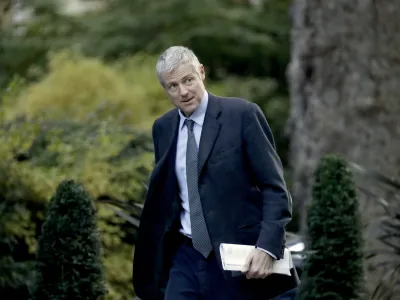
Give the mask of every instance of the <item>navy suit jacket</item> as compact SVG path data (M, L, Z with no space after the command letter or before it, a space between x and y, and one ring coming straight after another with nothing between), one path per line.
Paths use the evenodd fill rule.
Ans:
M219 247L221 243L229 243L255 245L267 250L280 259L283 255L285 244L285 227L291 219L291 200L285 184L282 165L275 148L274 140L265 116L257 105L246 100L237 98L224 98L215 96L209 93L209 101L202 130L199 148L199 190L205 218L215 253L220 266ZM172 258L176 250L179 225L180 201L178 195L178 187L175 171L175 161L179 119L178 109L173 109L155 121L153 127L153 136L156 165L150 179L149 188L143 210L136 244L133 266L133 282L136 293L142 300L163 299L163 290L166 285ZM284 281L273 276L253 281L263 297L273 296L297 286L298 278L296 273L292 279ZM231 276L229 272L225 272L225 276Z

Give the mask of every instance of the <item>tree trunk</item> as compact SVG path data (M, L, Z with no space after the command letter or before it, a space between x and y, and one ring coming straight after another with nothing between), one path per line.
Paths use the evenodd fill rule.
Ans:
M314 169L319 159L324 155L330 153L340 154L350 161L399 179L400 175L400 37L400 0L379 1L365 0L341 0L331 1L309 0L295 0L291 9L292 27L292 58L287 72L291 95L291 111L288 127L291 138L290 163L293 170L293 190L294 211L300 214L300 226L304 231L306 216L305 206L310 197ZM360 195L364 219L367 220L379 213L377 207ZM357 177L357 183L371 189L377 188Z

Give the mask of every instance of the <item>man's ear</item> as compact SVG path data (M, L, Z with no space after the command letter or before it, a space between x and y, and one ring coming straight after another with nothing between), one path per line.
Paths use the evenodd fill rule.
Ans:
M205 70L203 65L201 63L200 65L200 71L199 69L200 73L200 76L203 81L205 80Z

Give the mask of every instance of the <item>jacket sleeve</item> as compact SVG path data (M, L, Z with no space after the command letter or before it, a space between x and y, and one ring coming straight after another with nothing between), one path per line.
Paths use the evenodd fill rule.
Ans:
M286 186L283 174L283 167L280 159L276 151L273 136L271 130L265 117L258 105L251 103L250 109L246 110L243 124L244 128L243 135L245 152L249 163L253 178L255 178L258 189L261 191L263 200L263 219L260 234L256 246L265 250L280 258L283 256L285 233L285 227L292 217L291 210L291 201Z

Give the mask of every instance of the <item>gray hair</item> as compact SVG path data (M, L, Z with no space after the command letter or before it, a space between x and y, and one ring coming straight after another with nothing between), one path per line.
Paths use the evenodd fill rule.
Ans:
M157 76L159 81L163 86L163 75L168 72L170 72L183 65L189 64L193 66L196 71L199 72L200 63L197 57L191 49L181 46L172 46L164 51L160 56L157 62L156 66Z

